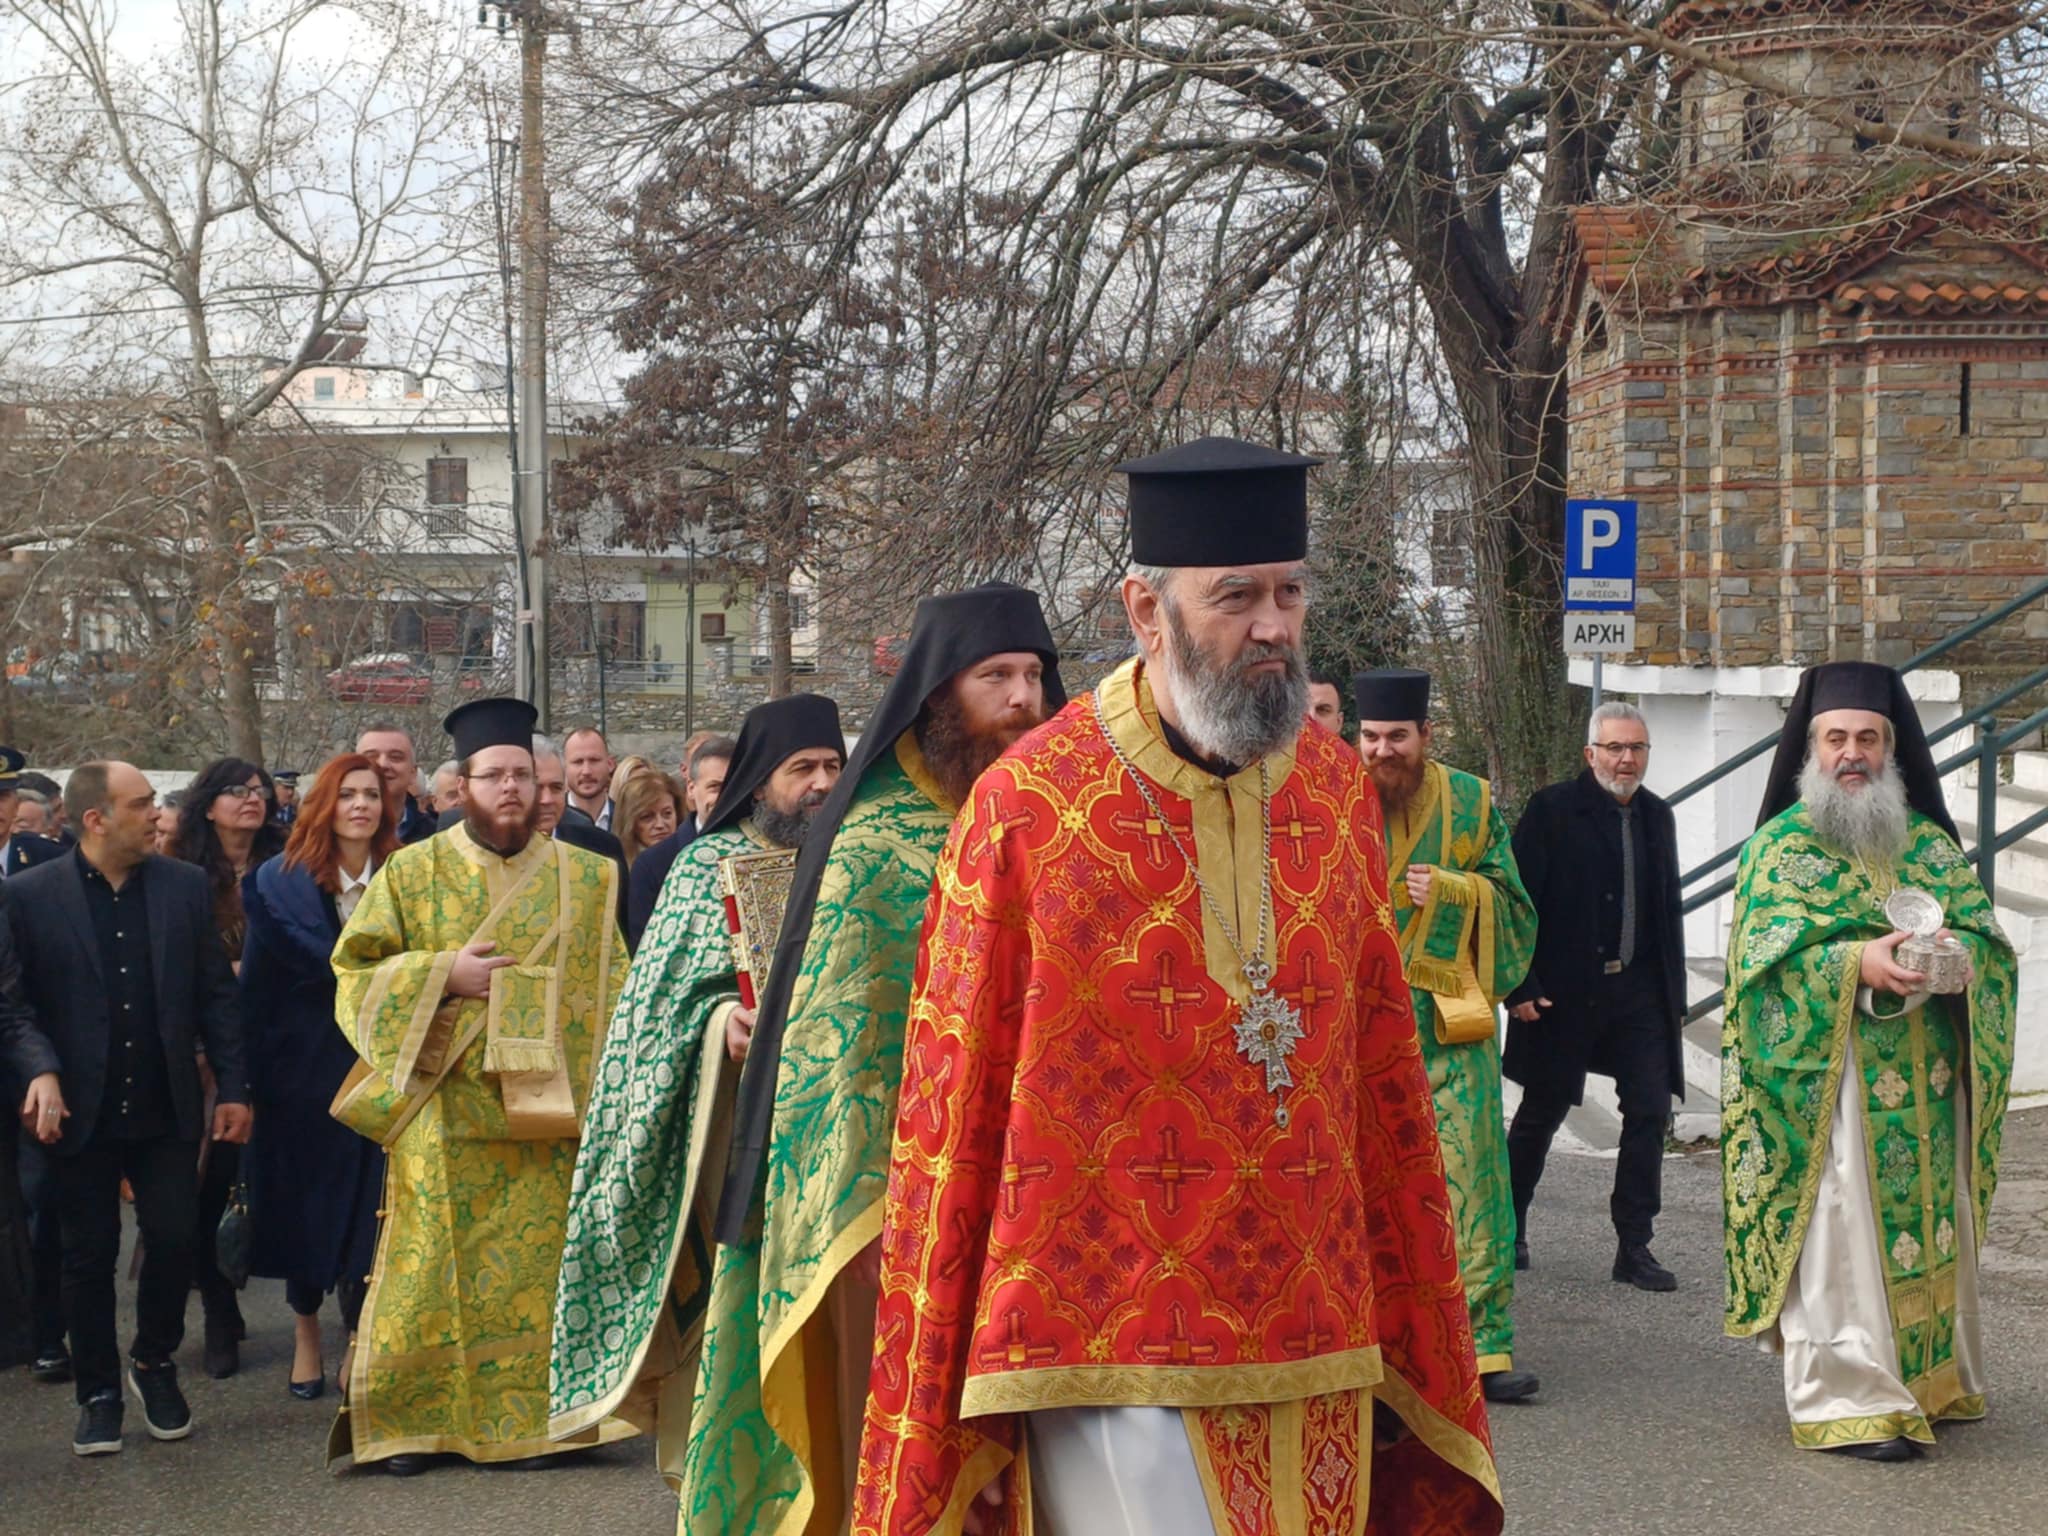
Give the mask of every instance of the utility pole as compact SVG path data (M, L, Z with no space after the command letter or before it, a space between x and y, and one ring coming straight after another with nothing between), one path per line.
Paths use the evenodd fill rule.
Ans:
M548 292L548 198L545 180L543 80L548 33L568 29L538 0L487 0L478 8L478 25L489 26L492 11L501 37L517 25L521 62L517 237L520 277L520 331L517 370L517 453L514 471L514 514L519 550L514 633L516 690L537 708L539 730L547 731L550 723L550 683L546 561L548 546L548 421L546 374L546 316Z

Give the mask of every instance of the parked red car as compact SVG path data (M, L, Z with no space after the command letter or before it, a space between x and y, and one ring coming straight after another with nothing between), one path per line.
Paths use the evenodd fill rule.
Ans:
M430 701L434 680L431 669L411 656L399 652L365 656L329 672L326 679L331 695L339 701L396 705L422 705Z

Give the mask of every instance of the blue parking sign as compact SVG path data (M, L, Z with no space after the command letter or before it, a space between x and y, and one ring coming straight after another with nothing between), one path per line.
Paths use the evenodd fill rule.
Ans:
M1626 499L1572 499L1567 501L1564 608L1590 612L1634 612L1637 565L1637 502Z

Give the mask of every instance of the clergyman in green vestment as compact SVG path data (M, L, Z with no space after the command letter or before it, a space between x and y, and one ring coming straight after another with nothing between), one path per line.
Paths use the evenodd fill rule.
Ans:
M2011 1065L2016 957L1953 831L1918 718L1897 672L1857 661L1813 668L1795 695L1759 823L1738 866L1723 1033L1722 1149L1725 1215L1726 1331L1782 1353L1785 1397L1795 1445L1882 1461L1908 1461L1933 1439L1931 1423L1984 1415L1984 1356L1978 1302L1978 1259L1993 1196ZM1903 920L1959 945L1963 990L1936 992L1900 949Z
M1535 1374L1513 1369L1513 1309L1515 1228L1495 1006L1523 979L1532 958L1537 928L1535 908L1520 879L1506 822L1492 804L1490 784L1430 758L1429 674L1407 669L1380 669L1354 678L1360 751L1382 800L1389 848L1389 880L1427 1073L1432 1089L1459 1253L1483 1389L1491 1402L1525 1401L1540 1388Z
M632 964L598 1066L571 1190L555 1311L549 1385L551 1435L569 1438L614 1414L656 1433L658 1468L679 1485L712 1268L711 1217L718 1191L734 1090L733 1067L753 1018L742 1005L718 870L726 858L795 846L840 774L845 747L836 705L818 695L802 694L761 704L746 717L720 798L697 836L676 856Z

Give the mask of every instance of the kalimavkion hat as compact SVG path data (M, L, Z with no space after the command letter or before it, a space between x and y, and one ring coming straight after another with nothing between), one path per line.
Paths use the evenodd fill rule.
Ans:
M1352 687L1357 716L1361 721L1426 721L1429 717L1431 674L1421 670L1401 668L1384 668L1361 672L1354 678Z
M515 746L530 751L538 717L535 707L527 701L511 697L494 697L470 701L453 710L443 721L444 729L453 739L455 757L459 760L466 760L482 750L496 746Z
M1231 438L1212 436L1114 467L1129 478L1128 500L1133 560L1139 564L1169 567L1221 567L1283 562L1304 559L1308 545L1307 470L1323 461Z

